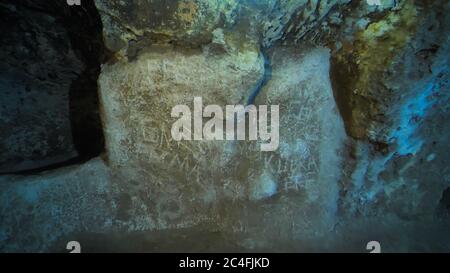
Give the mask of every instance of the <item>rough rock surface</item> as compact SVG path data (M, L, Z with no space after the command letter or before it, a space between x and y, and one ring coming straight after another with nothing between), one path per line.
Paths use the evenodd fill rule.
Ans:
M29 169L67 160L76 156L72 138L69 117L69 91L71 83L83 69L83 64L77 57L70 44L68 35L63 26L51 27L57 19L49 15L34 11L22 6L7 5L0 8L6 19L6 24L1 24L3 36L1 59L1 113L0 128L2 141L0 149L1 153L0 165L2 172ZM6 10L15 10L10 13ZM50 131L49 128L58 128Z
M114 53L103 65L98 81L106 150L105 154L84 164L31 176L0 176L0 251L65 251L66 241L81 240L87 251L365 251L366 243L373 240L381 241L383 251L449 251L450 203L450 171L448 167L449 107L449 2L445 1L382 0L380 6L370 4L366 1L319 1L311 0L221 1L189 0L167 1L109 1L95 0L95 4L101 16L105 46ZM280 104L280 146L275 152L260 152L259 142L241 141L174 141L171 137L171 107L184 103L192 109L193 97L202 97L204 105L244 104L262 82L262 87L255 99L255 105Z
M209 211L223 210L232 213L239 208L225 208L229 202L241 202L264 199L274 196L278 199L290 194L282 204L298 199L297 206L309 206L332 218L337 207L338 190L336 182L339 177L339 159L336 154L342 146L345 133L334 103L329 78L329 53L324 49L311 50L302 54L292 49L275 49L272 57L273 67L273 78L264 90L266 100L283 106L281 112L280 150L276 152L263 154L256 143L236 141L177 142L171 139L170 130L173 121L170 117L171 108L179 104L192 105L194 97L202 97L205 104L236 104L243 101L242 97L261 76L262 61L256 51L242 52L236 56L230 55L209 57L201 52L184 52L179 49L165 48L161 51L151 47L148 54L143 54L135 62L126 64L118 63L104 68L99 82L104 110L108 157L112 165L122 174L124 184L149 183L158 194L149 199L171 209L159 216L159 221L166 221L176 226L190 226L204 214L205 219L211 218L220 226L227 224L227 218L222 214L219 219L214 219L218 213ZM285 209L278 201L262 209L270 214L270 207ZM334 224L331 218L329 224L321 223L329 228ZM285 225L289 224L289 219L279 219ZM335 166L333 171L327 164ZM251 222L242 227L256 224ZM299 131L292 128L304 128ZM151 211L151 205L146 205Z
M16 176L4 176L0 177L1 199L1 221L0 238L1 242L0 251L4 252L27 251L25 252L48 251L59 238L74 233L87 230L94 232L105 232L106 228L111 227L114 209L111 197L112 192L108 177L108 170L102 160L95 159L83 165L69 167L35 176L24 177ZM19 207L21 212L17 213Z
M2 234L7 243L14 238L20 242L26 242L31 230L41 239L48 240L45 244L41 241L29 246L13 245L9 247L44 250L52 243L56 244L60 236L86 232L110 234L122 230L132 233L144 230L153 231L169 229L194 228L199 224L209 226L235 240L218 242L219 247L233 247L244 250L273 249L301 250L292 241L313 240L317 233L327 233L335 225L339 193L337 182L340 176L341 159L337 152L343 149L344 128L333 99L329 77L329 52L325 49L274 49L272 54L273 74L271 82L266 86L260 99L284 106L281 110L280 150L265 155L258 150L259 145L242 142L178 143L170 139L169 106L174 103L191 103L194 94L202 95L206 100L220 97L213 87L231 92L222 98L224 104L241 100L243 90L250 89L251 81L242 81L241 77L256 80L260 76L261 60L256 52L248 52L242 55L210 59L201 52L187 54L167 48L157 54L155 49L132 64L117 63L104 69L99 82L105 114L105 129L108 155L111 171L107 171L101 160L95 160L83 166L59 171L34 178L4 177L4 194L15 197L15 201L2 197L2 216L11 221L4 223L9 229ZM10 207L29 207L29 213L12 217ZM202 81L198 80L204 72L200 69L210 69L209 75L217 75L218 79L209 77ZM179 91L159 93L165 86L178 86ZM55 210L50 227L39 221L48 217ZM49 236L48 232L61 224L59 233ZM71 183L70 188L53 187L48 185ZM166 65L163 76L151 69L160 70L164 61ZM16 229L23 221L27 221L27 229ZM196 63L198 77L192 77L192 69ZM20 179L20 188L9 188ZM132 88L122 83L136 83ZM302 132L291 129L302 126ZM75 203L80 207L76 211L72 207ZM227 88L217 85L220 80ZM95 176L102 182L96 185ZM47 183L38 184L45 177ZM156 131L153 122L160 125ZM231 67L225 72L221 67ZM284 235L279 237L281 227ZM37 206L43 202L48 206Z
M346 195L343 210L349 213L359 213L377 215L381 213L392 212L404 219L416 219L424 216L428 222L439 221L428 219L434 217L442 196L449 184L445 155L437 156L442 151L448 151L448 129L444 121L448 116L449 85L448 80L450 59L448 53L449 16L442 10L449 9L449 4L444 2L434 3L403 1L398 4L395 12L387 13L379 20L370 23L363 29L357 31L351 39L347 38L342 43L342 48L337 51L332 61L332 77L336 95L349 135L357 139L354 145L354 154L355 160L352 173L344 182ZM360 198L359 202L355 200L356 195Z
M141 48L153 43L163 42L194 46L201 46L214 40L214 32L219 29L224 30L227 39L235 42L252 41L266 47L270 46L289 35L294 35L297 41L320 24L334 8L347 4L350 0L331 0L327 1L307 0L273 0L259 1L211 0L142 1L137 3L122 1L112 1L96 0L95 2L102 16L106 46L113 52L119 52L129 57Z

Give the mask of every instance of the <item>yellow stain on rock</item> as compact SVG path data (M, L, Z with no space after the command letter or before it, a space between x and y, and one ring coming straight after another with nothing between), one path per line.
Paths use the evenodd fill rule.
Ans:
M411 40L415 35L418 22L417 9L412 0L404 1L399 11L391 11L381 20L370 24L366 29L355 34L355 39L344 44L342 50L334 57L332 69L336 72L333 82L347 130L350 135L357 138L365 138L370 135L371 119L382 111L378 100L383 94L383 87L375 84L383 81L384 74L402 50Z
M194 1L179 1L178 6L176 14L179 20L183 23L187 25L191 25L196 19L199 9L197 3Z

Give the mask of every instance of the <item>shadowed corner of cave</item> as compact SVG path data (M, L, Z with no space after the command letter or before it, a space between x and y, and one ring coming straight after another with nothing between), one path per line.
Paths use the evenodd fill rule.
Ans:
M104 150L104 139L100 111L97 82L101 69L101 65L107 58L108 54L103 42L102 27L101 18L92 0L83 4L83 8L71 7L71 15L65 23L69 30L71 26L79 26L70 32L72 46L78 50L78 54L86 65L85 69L71 85L69 93L69 103L71 127L74 146L78 153L77 162L84 162L101 154Z
M0 154L0 175L11 174L30 175L71 165L80 164L100 155L104 152L104 139L100 111L97 83L102 63L107 59L108 53L103 44L102 23L98 12L93 1L86 1L81 7L69 6L63 1L47 1L37 2L25 0L20 2L5 1L0 7L5 15L5 30L9 25L8 33L1 35L7 38L0 42L11 50L3 52L2 60L5 57L6 70L13 69L19 80L9 78L8 74L2 73L0 80L7 83L12 82L18 87L11 87L9 91L2 91L3 101L0 106L8 108L1 114L11 113L8 123L0 120L0 129L5 130L0 137L0 146L5 152ZM9 107L7 100L20 96L21 102ZM18 56L21 51L32 52L33 56ZM57 142L64 137L66 143ZM38 146L46 142L46 148ZM23 81L22 85L14 83ZM22 89L28 89L25 93ZM27 139L27 135L33 135Z
M446 217L450 217L450 186L443 191L441 199L439 203L439 212L441 216Z

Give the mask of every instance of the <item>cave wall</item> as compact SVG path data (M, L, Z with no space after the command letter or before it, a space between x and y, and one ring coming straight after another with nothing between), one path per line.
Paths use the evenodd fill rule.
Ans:
M264 1L108 1L96 0L94 7L102 24L104 46L93 38L92 52L74 53L80 63L94 68L89 78L97 80L100 105L91 108L101 113L105 150L102 156L81 164L31 176L0 176L1 208L0 251L61 251L67 241L79 238L91 251L238 251L347 251L364 252L367 241L378 240L383 244L383 251L448 251L449 204L448 129L449 1L382 1L380 6L370 5L365 1L268 0ZM255 100L255 105L280 104L280 146L275 152L260 152L258 142L235 141L175 142L170 135L172 107L179 104L192 105L194 97L202 97L205 104L232 105L246 102L263 81ZM100 72L97 63L89 63L89 53L103 61ZM86 96L75 96L82 110ZM62 24L61 31L71 32L70 24ZM62 98L63 110L67 116L67 98ZM73 38L69 48L79 48L76 43ZM83 125L86 119L79 115L78 123ZM1 5L3 11L12 7Z

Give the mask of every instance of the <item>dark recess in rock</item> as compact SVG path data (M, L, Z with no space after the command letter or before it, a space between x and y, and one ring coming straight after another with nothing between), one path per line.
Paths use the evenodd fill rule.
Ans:
M440 201L440 209L442 213L443 214L449 216L450 216L450 187L443 191L442 197Z
M63 1L2 1L0 6L2 38L0 42L2 49L0 56L1 63L0 76L1 89L0 110L0 156L0 173L32 173L83 162L102 153L104 146L97 91L97 79L100 72L100 64L106 59L107 53L103 46L102 25L97 9L92 1L86 1L82 7L70 7Z

